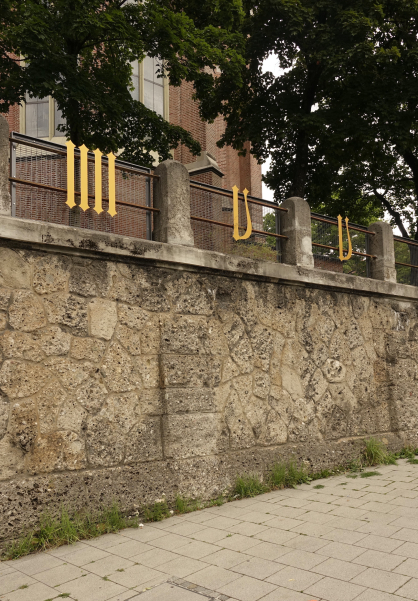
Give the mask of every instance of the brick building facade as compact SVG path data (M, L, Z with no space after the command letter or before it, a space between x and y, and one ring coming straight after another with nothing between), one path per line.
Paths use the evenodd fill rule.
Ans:
M176 88L165 86L165 104L164 115L171 123L181 126L191 132L195 139L200 142L202 149L202 157L193 157L188 148L180 145L174 152L174 159L180 161L188 167L192 179L230 190L234 184L241 190L247 188L251 195L261 197L261 167L249 153L244 157L240 157L237 152L230 147L218 148L215 144L220 138L224 130L224 123L222 117L218 117L213 123L205 123L200 119L197 103L192 99L193 85L185 81L180 87ZM25 127L25 108L14 105L6 117L9 123L10 131L32 134ZM54 137L55 128L53 124L48 139L63 143L63 138ZM54 118L54 109L49 110L50 118ZM138 98L144 102L144 96L140 94Z

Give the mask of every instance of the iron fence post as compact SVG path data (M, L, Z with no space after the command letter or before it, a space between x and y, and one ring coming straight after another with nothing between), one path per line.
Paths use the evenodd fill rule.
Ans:
M10 176L16 179L16 152L17 144L11 140L10 143ZM16 182L10 182L11 206L11 213L12 217L16 217ZM13 131L11 134L11 138L13 138Z
M276 208L275 213L275 231L276 235L280 235L280 212ZM281 262L281 240L280 238L276 238L276 244L277 262Z
M152 240L152 216L151 211L147 211L146 214L146 232L147 240ZM151 207L151 178L147 176L146 181L146 205L147 207Z

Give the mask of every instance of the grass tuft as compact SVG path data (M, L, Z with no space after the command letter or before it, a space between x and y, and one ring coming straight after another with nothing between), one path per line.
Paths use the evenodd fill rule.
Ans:
M299 466L293 461L286 463L277 463L273 465L268 480L272 488L276 488L280 489L287 488L294 488L298 485L304 483L309 483L311 480L304 466Z
M365 471L367 472L362 472L360 475L361 478L367 478L375 476L381 475L379 472L375 471Z
M363 452L363 456L364 464L368 466L372 466L380 464L386 464L391 463L397 459L388 452L383 442L375 438L372 437L365 441L365 447Z
M312 487L315 489L324 489L325 487L326 486L322 485L319 484Z
M161 521L166 518L170 517L170 512L166 499L156 501L153 505L150 505L144 508L144 516L145 520L150 522Z
M76 542L82 539L90 539L106 533L117 532L126 527L138 527L138 519L125 518L120 511L117 504L113 502L113 505L95 513L82 512L71 516L66 508L62 507L58 517L54 517L48 513L41 515L39 527L23 535L20 539L12 541L4 553L3 559L15 559L33 552L40 551Z
M233 491L233 495L242 498L249 497L253 497L268 491L269 487L262 483L258 476L254 475L244 475L236 478L235 486Z
M180 495L177 495L175 501L175 511L182 514L199 510L203 508L202 503L197 499L189 499L184 497Z

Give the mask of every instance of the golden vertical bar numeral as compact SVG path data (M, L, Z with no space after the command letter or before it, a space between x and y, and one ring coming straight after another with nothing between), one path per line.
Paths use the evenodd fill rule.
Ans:
M108 212L113 218L117 213L116 209L115 186L115 156L112 152L107 155L108 159L108 171L109 193L109 205Z
M247 229L244 235L242 236L239 235L239 209L238 194L239 190L237 186L233 186L233 214L234 230L233 237L236 241L245 239L249 238L252 232L252 225L250 213L247 200L248 190L246 189L243 190L246 211L247 225Z
M350 259L352 255L352 244L348 226L349 222L348 216L345 219L346 228L347 232L348 244L349 248L346 256L344 256L343 239L342 222L342 218L340 214L338 217L339 245L339 257L341 261L346 261Z
M89 209L88 198L88 149L84 144L79 148L80 152L80 168L81 180L80 184L81 196L80 208L85 211Z
M102 202L102 152L97 148L94 152L95 158L95 205L94 209L97 214L103 213Z
M75 145L70 141L66 141L67 151L67 199L66 203L71 210L76 205L74 197L75 196L74 191L74 151Z

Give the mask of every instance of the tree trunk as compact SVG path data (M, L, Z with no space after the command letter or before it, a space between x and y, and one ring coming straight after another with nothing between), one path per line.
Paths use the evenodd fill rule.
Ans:
M309 131L303 126L298 132L296 138L294 173L289 195L292 196L304 197L307 180L309 164ZM303 117L309 116L312 111L312 107L315 103L316 99L316 93L322 70L322 66L317 63L308 65L306 86L304 92L301 104L301 113Z

